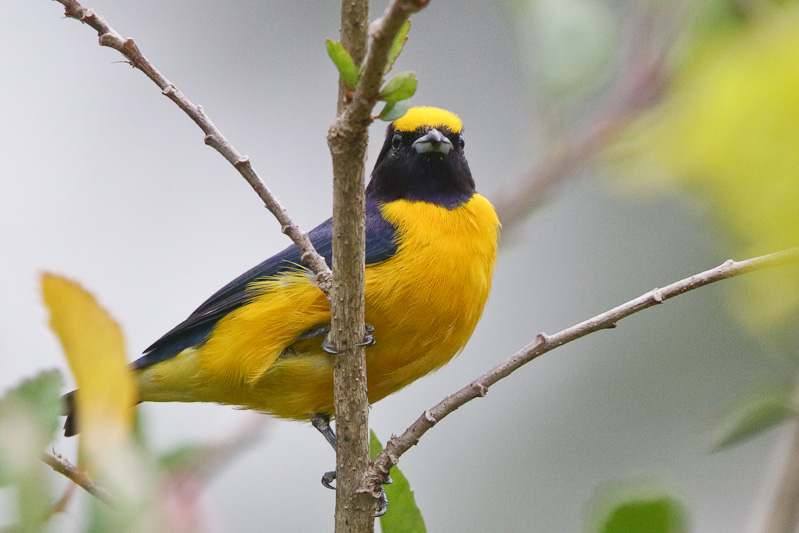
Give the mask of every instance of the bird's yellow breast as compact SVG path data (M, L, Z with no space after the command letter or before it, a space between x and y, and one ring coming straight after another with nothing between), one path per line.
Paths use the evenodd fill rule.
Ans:
M373 403L445 364L463 348L475 328L488 296L496 256L499 222L493 209L486 199L476 193L469 201L451 210L425 202L397 201L381 205L382 216L397 228L397 253L385 261L365 268L366 321L375 328L376 345L366 348L369 400ZM219 321L205 345L191 349L143 371L139 377L142 401L210 401L243 406L283 417L307 420L316 413L333 413L332 357L321 350L321 337L297 341L297 337L315 327L329 324L329 310L324 296L306 272L297 272L260 282L260 296Z

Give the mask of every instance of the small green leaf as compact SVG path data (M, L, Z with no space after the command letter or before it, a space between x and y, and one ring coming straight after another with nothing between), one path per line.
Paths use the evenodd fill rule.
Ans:
M662 498L653 500L636 500L625 502L614 509L600 531L604 533L635 533L645 531L649 533L675 533L687 531L683 518L682 510L677 502L669 498Z
M377 118L387 122L391 122L403 116L410 109L410 105L405 102L386 102L382 110Z
M351 90L355 88L358 82L359 76L358 70L349 52L343 46L340 42L327 39L326 42L327 51L329 56L338 70L346 87Z
M794 416L797 414L791 402L792 388L784 386L770 385L756 390L742 398L717 418L713 425L717 434L720 435L714 448L715 452L738 444L756 436Z
M378 98L387 102L396 102L408 99L413 96L417 88L418 80L413 72L404 72L397 75L388 82L379 93Z
M425 533L426 529L423 518L415 500L414 496L407 479L399 469L394 467L390 473L394 483L384 486L389 503L389 511L380 518L382 533ZM370 458L372 459L382 451L382 446L374 432L370 430Z
M689 530L688 519L683 506L664 489L649 482L623 482L610 484L603 487L595 494L589 507L589 523L587 529L588 533L685 533Z
M400 54L408 38L407 36L411 26L411 20L406 20L395 37L390 50L386 67L384 72L387 73L391 70L397 58Z

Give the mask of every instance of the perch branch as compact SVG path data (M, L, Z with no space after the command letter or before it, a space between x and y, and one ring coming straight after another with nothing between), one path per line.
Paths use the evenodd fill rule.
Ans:
M799 264L799 247L738 262L729 260L719 266L676 282L662 288L656 288L637 298L553 335L539 333L533 341L504 362L496 366L462 389L448 396L435 406L422 414L402 435L390 439L382 452L375 459L369 473L368 484L375 484L384 481L391 467L397 463L401 455L415 445L422 436L439 421L466 403L476 398L485 396L490 386L532 360L558 347L600 330L614 328L619 320L684 293L724 279L763 269L789 264Z
M365 171L364 166L368 137L368 128L382 83L390 49L396 34L410 14L424 7L428 1L416 0L393 0L382 17L367 27L369 0L342 0L341 42L356 64L363 63L360 77L353 93L349 93L340 80L337 115L329 130L327 139L333 161L333 267L335 274L329 300L331 309L331 329L329 340L338 353L334 361L334 396L338 441L336 453L337 460L336 531L371 532L374 527L374 498L362 485L368 465L368 404L366 384L366 367L363 343L365 332L364 322L365 210L364 183ZM367 36L372 39L367 48Z

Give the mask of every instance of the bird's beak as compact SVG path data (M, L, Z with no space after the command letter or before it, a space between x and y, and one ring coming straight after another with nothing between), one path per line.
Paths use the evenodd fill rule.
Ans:
M452 148L452 144L449 139L436 129L433 129L425 135L414 141L412 145L418 154L419 153L438 152L447 155Z

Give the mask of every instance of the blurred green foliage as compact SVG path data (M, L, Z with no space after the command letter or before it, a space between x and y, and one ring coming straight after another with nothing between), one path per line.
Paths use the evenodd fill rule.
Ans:
M792 387L781 385L766 385L742 397L725 412L718 416L713 425L717 435L715 449L720 450L743 442L791 418L796 416L796 410L792 403Z
M611 483L600 488L594 495L588 509L586 532L591 533L685 533L689 530L687 514L681 504L665 489L651 482L628 481L628 482Z
M618 43L618 27L617 18L610 3L587 0L507 0L512 15L509 19L513 26L525 75L530 86L543 97L548 105L565 107L578 101L597 89L606 80L609 70L615 59L615 54Z
M799 8L796 3L780 8L764 2L769 8L747 18L733 10L715 8L700 17L683 50L684 57L662 104L635 124L624 137L619 153L624 153L625 183L636 189L677 188L694 193L727 239L727 246L742 259L799 245L799 40ZM733 297L734 309L751 332L765 336L791 328L799 316L799 268L783 268L743 278Z
M51 479L39 458L52 440L58 427L59 416L61 412L60 392L63 384L59 372L51 371L42 373L6 393L0 400L0 487L9 486L13 488L16 502L17 520L14 530L24 533L43 531L50 517L50 509L53 505Z

